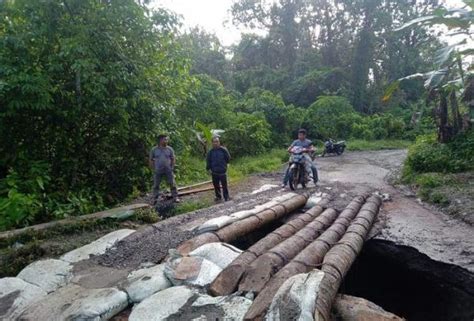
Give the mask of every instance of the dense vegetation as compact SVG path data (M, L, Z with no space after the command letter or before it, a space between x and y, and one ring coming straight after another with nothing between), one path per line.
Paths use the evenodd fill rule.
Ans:
M223 48L215 36L197 28L184 33L180 32L180 21L174 14L162 9L152 11L139 0L52 0L38 1L17 0L0 2L0 230L72 215L88 213L117 203L149 188L150 172L146 165L147 153L161 132L167 132L178 155L177 178L182 183L204 178L204 168L195 170L203 151L195 133L217 127L224 130L222 139L234 157L241 158L286 146L301 126L306 126L312 139L414 139L417 135L434 132L436 117L425 104L427 94L421 82L415 78L399 79L408 75L427 72L436 66L433 58L441 45L427 28L395 29L401 24L436 9L432 1L369 0L347 1L322 1L281 0L269 6L266 1L243 0L233 2L232 15L234 24L265 31L267 35L245 34L240 42L231 48ZM459 99L451 94L451 105ZM390 100L386 96L386 88L390 87ZM236 177L247 171L242 169Z

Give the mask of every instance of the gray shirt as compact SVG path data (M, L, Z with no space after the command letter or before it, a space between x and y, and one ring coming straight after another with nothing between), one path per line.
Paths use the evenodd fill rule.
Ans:
M293 141L290 147L294 147L296 146L300 147L307 148L311 147L313 144L311 140L307 139L302 140L296 139L298 140Z
M173 163L174 158L175 160L175 154L173 148L169 146L163 147L155 146L150 152L149 159L153 162L155 171L160 173L172 171Z

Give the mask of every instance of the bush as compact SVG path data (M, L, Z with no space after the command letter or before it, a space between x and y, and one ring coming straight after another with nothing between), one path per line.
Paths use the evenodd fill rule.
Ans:
M16 227L20 227L34 223L43 222L50 219L60 219L68 216L86 214L99 210L104 209L103 201L99 194L88 190L56 192L52 191L53 187L51 183L50 168L46 163L38 161L31 161L28 166L22 166L22 171L15 169L11 169L5 178L0 180L0 230L4 230Z
M253 114L237 113L233 118L232 127L226 129L225 133L223 135L223 142L231 153L231 157L238 157L248 155L255 155L264 152L270 145L270 126L263 116Z
M472 168L474 153L472 148L474 144L474 140L472 132L460 136L454 141L448 144L437 143L435 135L427 135L418 137L415 144L410 147L408 155L404 165L404 175L406 179L410 179L410 177L418 173L438 172L439 173L460 172Z
M305 119L306 123L305 125L309 131L310 136L314 138L326 139L331 138L347 138L349 133L343 133L343 129L350 126L353 121L357 119L357 115L352 106L346 98L337 96L322 96L308 108Z

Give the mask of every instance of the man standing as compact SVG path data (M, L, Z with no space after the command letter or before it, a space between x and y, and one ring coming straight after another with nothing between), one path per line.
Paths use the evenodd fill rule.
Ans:
M313 162L309 154L315 151L312 141L306 138L306 129L298 129L298 139L293 141L289 147L287 152L290 152L293 147L297 146L301 147L305 149L305 153L304 155L306 160L305 164L307 173L312 173L315 186L318 180L318 175L316 167ZM289 167L285 173L282 187L285 187L288 182L289 178Z
M165 177L171 189L172 196L176 203L180 201L177 197L177 190L176 186L173 172L176 161L175 153L172 147L168 146L168 136L163 134L158 136L158 145L152 148L151 152L150 150L149 161L150 166L154 171L154 175L153 196L155 204L159 195L159 191L162 178Z
M222 190L225 202L229 200L229 195L227 183L227 178L226 174L227 170L227 166L230 160L230 155L228 151L225 147L221 146L219 137L214 137L212 140L212 149L208 152L207 159L207 164L206 168L211 174L215 192L215 202L222 200L221 187L222 185Z

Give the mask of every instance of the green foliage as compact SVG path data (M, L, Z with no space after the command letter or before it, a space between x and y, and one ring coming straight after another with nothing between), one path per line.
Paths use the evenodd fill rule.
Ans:
M17 173L22 173L24 179L31 183L27 189L10 186L8 193L2 195L2 209L11 218L2 226L32 222L47 211L49 215L60 216L71 215L73 211L88 212L97 207L87 204L97 200L95 194L100 193L108 205L123 199L137 187L144 190L150 178L145 159L149 148L155 141L156 134L164 130L179 137L178 121L174 116L174 106L181 104L188 95L189 76L186 58L174 38L176 18L164 11L151 12L133 0L113 1L71 0L65 4L60 0L36 1L17 0L0 2L0 106L0 152L0 177L11 183ZM36 161L42 161L48 166L51 185L45 188L49 197L45 197L38 183L33 173L24 172Z
M346 139L347 135L341 135L342 130L352 123L347 119L355 112L348 100L346 98L337 96L320 96L316 102L315 102L308 108L305 120L305 126L309 131L310 136L313 137L322 139L335 138L341 137Z
M410 147L408 155L404 165L404 176L406 181L411 181L417 174L434 172L439 173L453 173L467 170L473 168L474 154L473 150L474 142L474 134L470 131L448 144L437 143L435 135L423 136L418 137L415 144Z
M230 150L233 157L238 157L246 155L255 155L265 152L271 143L270 138L270 126L263 115L241 113L237 113L231 117L232 128L225 128L225 132L223 135L223 142L228 149Z
M247 156L240 158L234 162L232 162L229 168L229 175L232 180L237 180L242 178L248 175L252 174L276 171L282 169L283 163L288 161L289 156L287 151L283 149L274 149L257 156Z
M379 150L390 149L404 149L409 147L413 143L405 140L394 140L390 139L386 140L368 140L356 139L352 139L347 142L347 149L351 151Z

